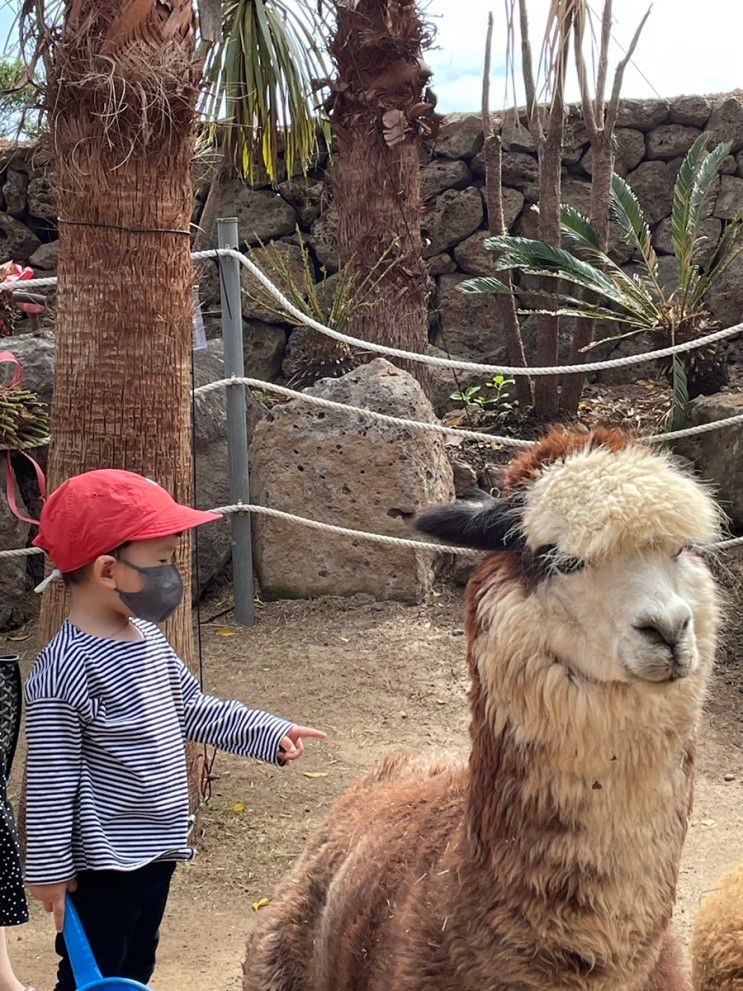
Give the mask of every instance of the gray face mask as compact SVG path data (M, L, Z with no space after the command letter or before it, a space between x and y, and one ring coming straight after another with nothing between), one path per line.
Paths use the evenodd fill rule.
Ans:
M181 603L184 591L183 582L180 574L174 565L168 564L145 568L137 566L119 557L120 562L135 570L142 576L143 588L136 592L127 592L117 589L119 597L137 618L154 623L162 623L172 615Z

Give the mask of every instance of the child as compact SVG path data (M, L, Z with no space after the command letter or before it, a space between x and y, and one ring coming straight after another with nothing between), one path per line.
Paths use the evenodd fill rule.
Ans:
M18 925L27 922L28 916L24 892L18 843L13 812L6 793L19 731L21 702L19 659L17 655L0 655L0 991L23 991L24 986L13 971L6 944L5 927Z
M324 733L245 706L202 694L198 684L157 627L175 611L184 595L181 577L172 562L180 533L219 517L178 504L154 482L126 471L100 470L73 477L51 495L43 510L36 543L52 557L70 592L68 619L39 657L27 685L27 885L62 930L66 891L72 895L103 975L129 978L146 984L154 970L158 933L175 864L194 855L188 844L188 783L185 740L194 740L277 764L290 763L302 754L304 737L324 738ZM74 982L62 937L57 937L59 964L56 991L73 991Z

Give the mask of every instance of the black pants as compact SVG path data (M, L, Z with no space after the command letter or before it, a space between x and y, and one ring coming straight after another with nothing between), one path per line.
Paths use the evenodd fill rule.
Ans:
M165 908L175 864L158 862L130 872L108 870L80 872L77 876L78 887L72 898L103 977L124 977L147 984L154 970L160 925ZM75 983L63 937L58 935L55 949L61 958L55 991L75 991Z

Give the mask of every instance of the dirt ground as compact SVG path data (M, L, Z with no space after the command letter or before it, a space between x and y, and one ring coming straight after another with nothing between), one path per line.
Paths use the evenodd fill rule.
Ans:
M355 600L268 604L259 608L258 623L252 630L236 627L229 614L202 625L206 689L222 695L237 697L328 731L328 743L314 745L294 769L284 770L218 754L211 802L201 816L198 859L178 869L164 929L153 989L160 991L238 991L245 936L255 922L257 902L270 897L277 880L291 866L307 837L345 785L391 752L435 748L463 752L467 745L467 716L461 593L441 587L428 605L413 608ZM743 654L738 637L731 637L718 666L706 715L698 771L695 806L683 861L676 920L687 938L701 898L742 855L743 793ZM31 924L8 932L12 956L23 979L42 991L52 988L55 964L50 919L34 907ZM23 651L26 671L32 660L35 630L28 630L29 640L0 641L0 651ZM217 596L202 614L207 618L225 604Z

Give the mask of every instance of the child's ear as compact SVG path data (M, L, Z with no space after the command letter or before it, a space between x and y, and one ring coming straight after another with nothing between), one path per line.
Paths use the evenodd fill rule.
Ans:
M113 556L109 555L101 555L92 563L92 574L93 580L97 583L102 584L109 588L116 588L116 581L112 571L117 561Z

